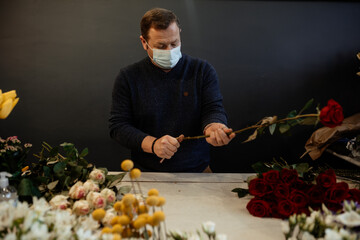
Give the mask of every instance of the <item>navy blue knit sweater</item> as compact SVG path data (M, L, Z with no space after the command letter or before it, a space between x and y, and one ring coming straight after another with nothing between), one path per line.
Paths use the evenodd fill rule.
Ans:
M143 152L141 146L143 139L149 135L159 138L165 135L176 137L182 134L189 136L202 135L204 127L209 123L216 122L227 124L227 118L222 103L222 98L219 88L218 78L215 69L205 61L184 54L172 71L166 73L154 65L148 57L121 70L115 82L112 95L111 115L109 121L110 134L113 139L132 150L132 158L136 166L146 171L185 172L201 172L208 166L210 161L209 146L205 140L187 140L181 143L180 147L173 157L160 164L160 160L156 155Z

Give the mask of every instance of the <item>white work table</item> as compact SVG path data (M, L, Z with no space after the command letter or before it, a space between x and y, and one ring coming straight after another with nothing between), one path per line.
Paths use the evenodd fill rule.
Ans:
M145 195L150 188L155 188L159 190L161 196L166 197L166 203L164 206L164 210L166 217L167 230L178 230L195 233L197 229L201 231L201 223L208 221L212 221L216 223L216 232L226 234L229 240L248 240L260 239L264 240L269 239L285 239L281 229L281 220L272 218L260 218L250 215L246 208L247 203L253 197L249 195L243 198L238 198L236 193L230 191L236 187L247 188L246 178L252 174L228 173L164 173L144 172L139 179L140 185ZM131 186L128 173L118 186Z

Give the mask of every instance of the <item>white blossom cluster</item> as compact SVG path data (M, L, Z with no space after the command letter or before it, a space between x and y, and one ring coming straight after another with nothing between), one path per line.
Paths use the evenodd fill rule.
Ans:
M211 221L207 221L207 222L202 223L202 229L206 236L206 238L203 238L203 236L198 230L196 234L195 233L191 233L183 232L178 230L170 231L169 234L170 240L201 240L205 239L216 240L227 240L227 236L224 234L216 234L215 228L216 224L215 223Z
M44 198L38 199L33 197L33 205L30 207L27 202L18 202L16 205L14 201L8 201L0 202L0 239L9 240L14 240L18 239L25 240L51 240L55 239L84 240L91 240L100 239L99 225L97 221L93 220L92 216L85 216L77 217L76 215L72 215L70 211L66 211L57 209L53 210L51 206Z
M344 207L342 213L336 213L332 212L323 205L322 206L322 210L317 211L311 210L310 217L303 213L298 215L296 214L292 215L287 221L282 221L282 230L287 240L355 240L360 239L359 229L360 225L360 206L352 201L350 202L344 201Z

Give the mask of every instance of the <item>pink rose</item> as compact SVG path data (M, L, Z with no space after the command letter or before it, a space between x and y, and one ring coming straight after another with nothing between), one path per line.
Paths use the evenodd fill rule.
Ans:
M96 209L99 208L105 208L106 206L106 199L98 192L91 192L87 195L86 199L91 207Z
M69 191L69 196L73 199L80 199L85 197L86 193L85 189L82 182L78 181L80 182L78 182L71 187Z
M98 183L94 181L89 179L89 180L86 181L83 185L85 189L86 194L92 191L97 192L101 191L100 190Z
M68 196L60 195L56 195L49 202L53 209L59 209L63 210L67 209L67 208L70 204L67 199L68 199Z
M106 188L105 188L100 192L103 197L105 198L107 203L114 203L116 199L116 197L115 192L110 189Z
M94 181L100 184L104 183L105 179L105 176L104 171L103 171L99 169L94 168L92 172L90 173L89 178Z
M89 203L85 200L79 200L75 202L73 206L73 213L74 213L79 216L82 215L87 215L90 211L90 207Z

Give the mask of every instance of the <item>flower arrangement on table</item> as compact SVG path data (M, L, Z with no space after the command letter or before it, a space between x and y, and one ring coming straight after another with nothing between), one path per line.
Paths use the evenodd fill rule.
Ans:
M303 213L309 216L310 212L309 208L319 210L323 204L329 209L335 212L342 209L342 204L344 200L351 200L360 203L360 189L349 189L348 183L342 182L337 182L334 170L330 169L319 174L314 181L307 181L300 177L296 169L283 168L280 170L272 170L262 173L258 178L252 179L249 183L249 187L248 192L255 197L247 203L247 209L252 216L261 217L287 218L294 214L299 214Z
M354 240L359 239L360 215L360 206L352 201L344 201L343 208L341 212L334 212L330 210L324 205L322 205L322 209L316 210L311 210L309 217L305 214L295 214L291 216L288 221L282 222L282 230L287 240L307 239L342 240Z

